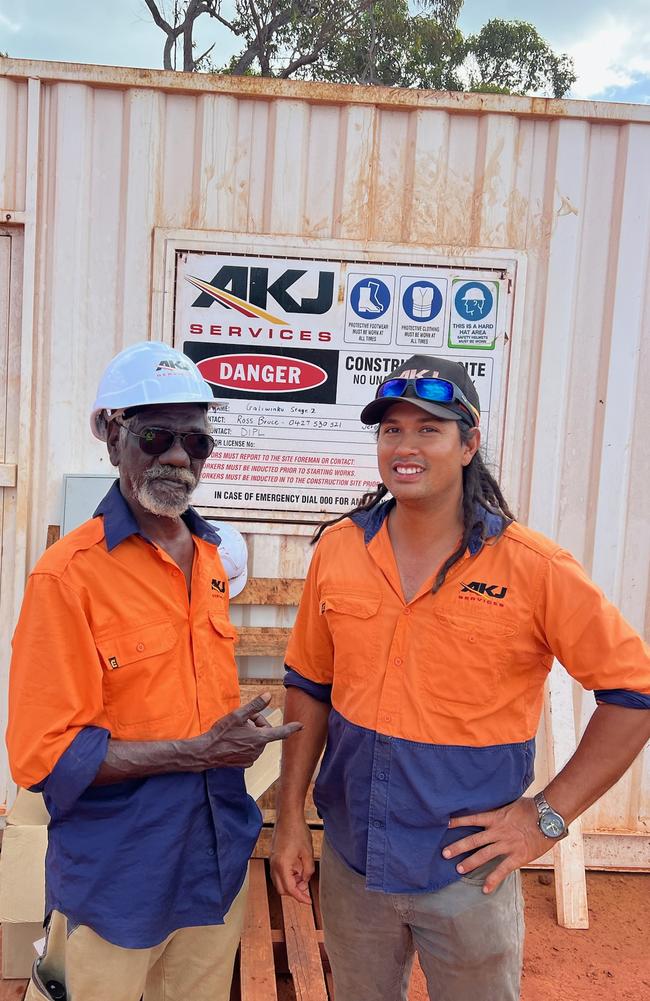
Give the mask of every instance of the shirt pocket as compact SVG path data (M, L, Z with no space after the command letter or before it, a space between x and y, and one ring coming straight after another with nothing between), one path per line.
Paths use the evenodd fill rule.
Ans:
M446 705L466 707L463 715L466 719L484 715L486 710L496 703L513 656L514 644L518 629L514 622L436 611L433 626L437 634L431 651L422 658L423 670L423 687L434 700L433 708L442 708Z
M226 614L225 610L210 609L208 613L210 635L209 640L210 649L206 669L214 684L213 698L220 712L227 713L240 705L240 693L235 651L238 634L237 630Z
M377 620L382 596L378 593L364 593L340 590L328 590L321 593L319 609L321 615L325 617L334 646L334 664L339 683L345 684L346 678L366 677L384 667L378 664L379 644L380 640Z
M219 637L234 644L239 636L236 628L225 613L225 610L210 609L208 613L209 620L213 628Z
M165 619L132 628L95 640L104 668L104 698L107 715L117 728L153 722L186 713L188 708L188 694L185 689L186 681L182 675L183 657L176 648L178 641L177 630L169 620Z

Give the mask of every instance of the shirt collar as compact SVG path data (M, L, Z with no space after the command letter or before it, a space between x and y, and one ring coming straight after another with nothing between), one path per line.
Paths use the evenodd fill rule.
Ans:
M469 553L473 556L479 552L485 542L500 535L506 526L507 522L501 515L493 514L478 503L475 508L475 520L468 544ZM386 501L380 501L370 509L353 512L350 516L351 520L364 531L364 544L368 545L379 531L395 503L395 499L391 498Z
M502 533L510 522L502 516L491 512L479 504L475 505L475 522L471 532L468 544L470 555L475 556L487 541L495 539Z
M109 552L126 539L132 535L140 535L147 538L141 531L133 514L119 488L119 480L115 480L111 487L94 512L93 517L103 516L104 522L104 531L107 548ZM181 516L192 534L216 546L220 544L220 537L213 527L190 506Z
M390 511L395 504L394 497L386 501L381 501L372 507L368 509L356 511L350 515L350 519L364 531L364 541L367 546L380 530Z

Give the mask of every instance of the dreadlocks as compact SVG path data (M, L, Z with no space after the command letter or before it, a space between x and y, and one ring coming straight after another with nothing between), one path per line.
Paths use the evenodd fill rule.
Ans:
M441 587L450 568L461 559L467 548L472 533L479 528L484 539L484 526L480 508L503 518L503 527L499 535L504 531L508 524L515 519L496 480L489 471L478 449L469 464L463 468L463 534L458 546L441 567L433 586L433 594ZM471 429L461 426L459 430L462 444L468 444L471 439Z
M468 465L463 468L463 534L456 550L452 553L439 570L432 589L433 594L441 587L451 567L461 559L466 550L473 533L480 529L483 539L484 527L481 509L502 517L504 523L501 532L515 519L496 480L489 471L479 451L477 451ZM389 492L384 484L380 483L375 491L364 494L358 504L351 510L318 526L310 542L314 544L319 540L325 529L357 512L369 510L381 501ZM471 429L460 424L459 428L462 445L471 442Z

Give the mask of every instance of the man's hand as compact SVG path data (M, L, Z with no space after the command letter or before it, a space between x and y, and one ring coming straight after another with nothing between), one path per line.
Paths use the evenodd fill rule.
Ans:
M301 817L291 821L284 821L281 817L277 823L273 835L270 858L271 875L278 894L291 896L300 903L311 904L308 887L308 883L315 870L311 832L306 822Z
M256 761L269 742L285 739L302 728L302 723L294 722L275 727L271 726L263 715L263 710L268 706L271 697L269 693L265 693L218 720L207 733L195 738L197 759L201 770L216 767L248 767Z
M462 874L471 872L478 867L500 856L505 856L487 877L483 886L483 893L493 892L509 874L524 865L538 858L552 847L553 841L545 837L539 829L537 810L531 798L523 797L513 803L494 811L454 818L449 823L449 828L468 827L482 827L482 831L463 838L446 847L442 853L445 858L451 859L470 851L474 852L457 865L457 871Z

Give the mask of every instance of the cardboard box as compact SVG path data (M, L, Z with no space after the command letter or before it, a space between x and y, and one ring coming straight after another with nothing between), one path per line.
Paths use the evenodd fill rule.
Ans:
M32 944L43 937L43 923L45 903L45 856L47 848L47 825L49 817L41 795L20 789L14 804L7 816L0 855L0 921L2 925L2 977L28 979L36 953Z
M31 923L8 923L2 925L2 980L15 979L29 980L32 966L37 954L33 943L43 938L44 934L42 921Z
M0 920L3 924L25 922L43 921L45 904L44 866L47 847L47 828L42 825L17 826L7 825L3 835L2 850L0 854Z
M48 825L50 817L44 802L43 796L39 793L33 793L23 788L19 788L13 804L6 817L6 824L11 825Z

